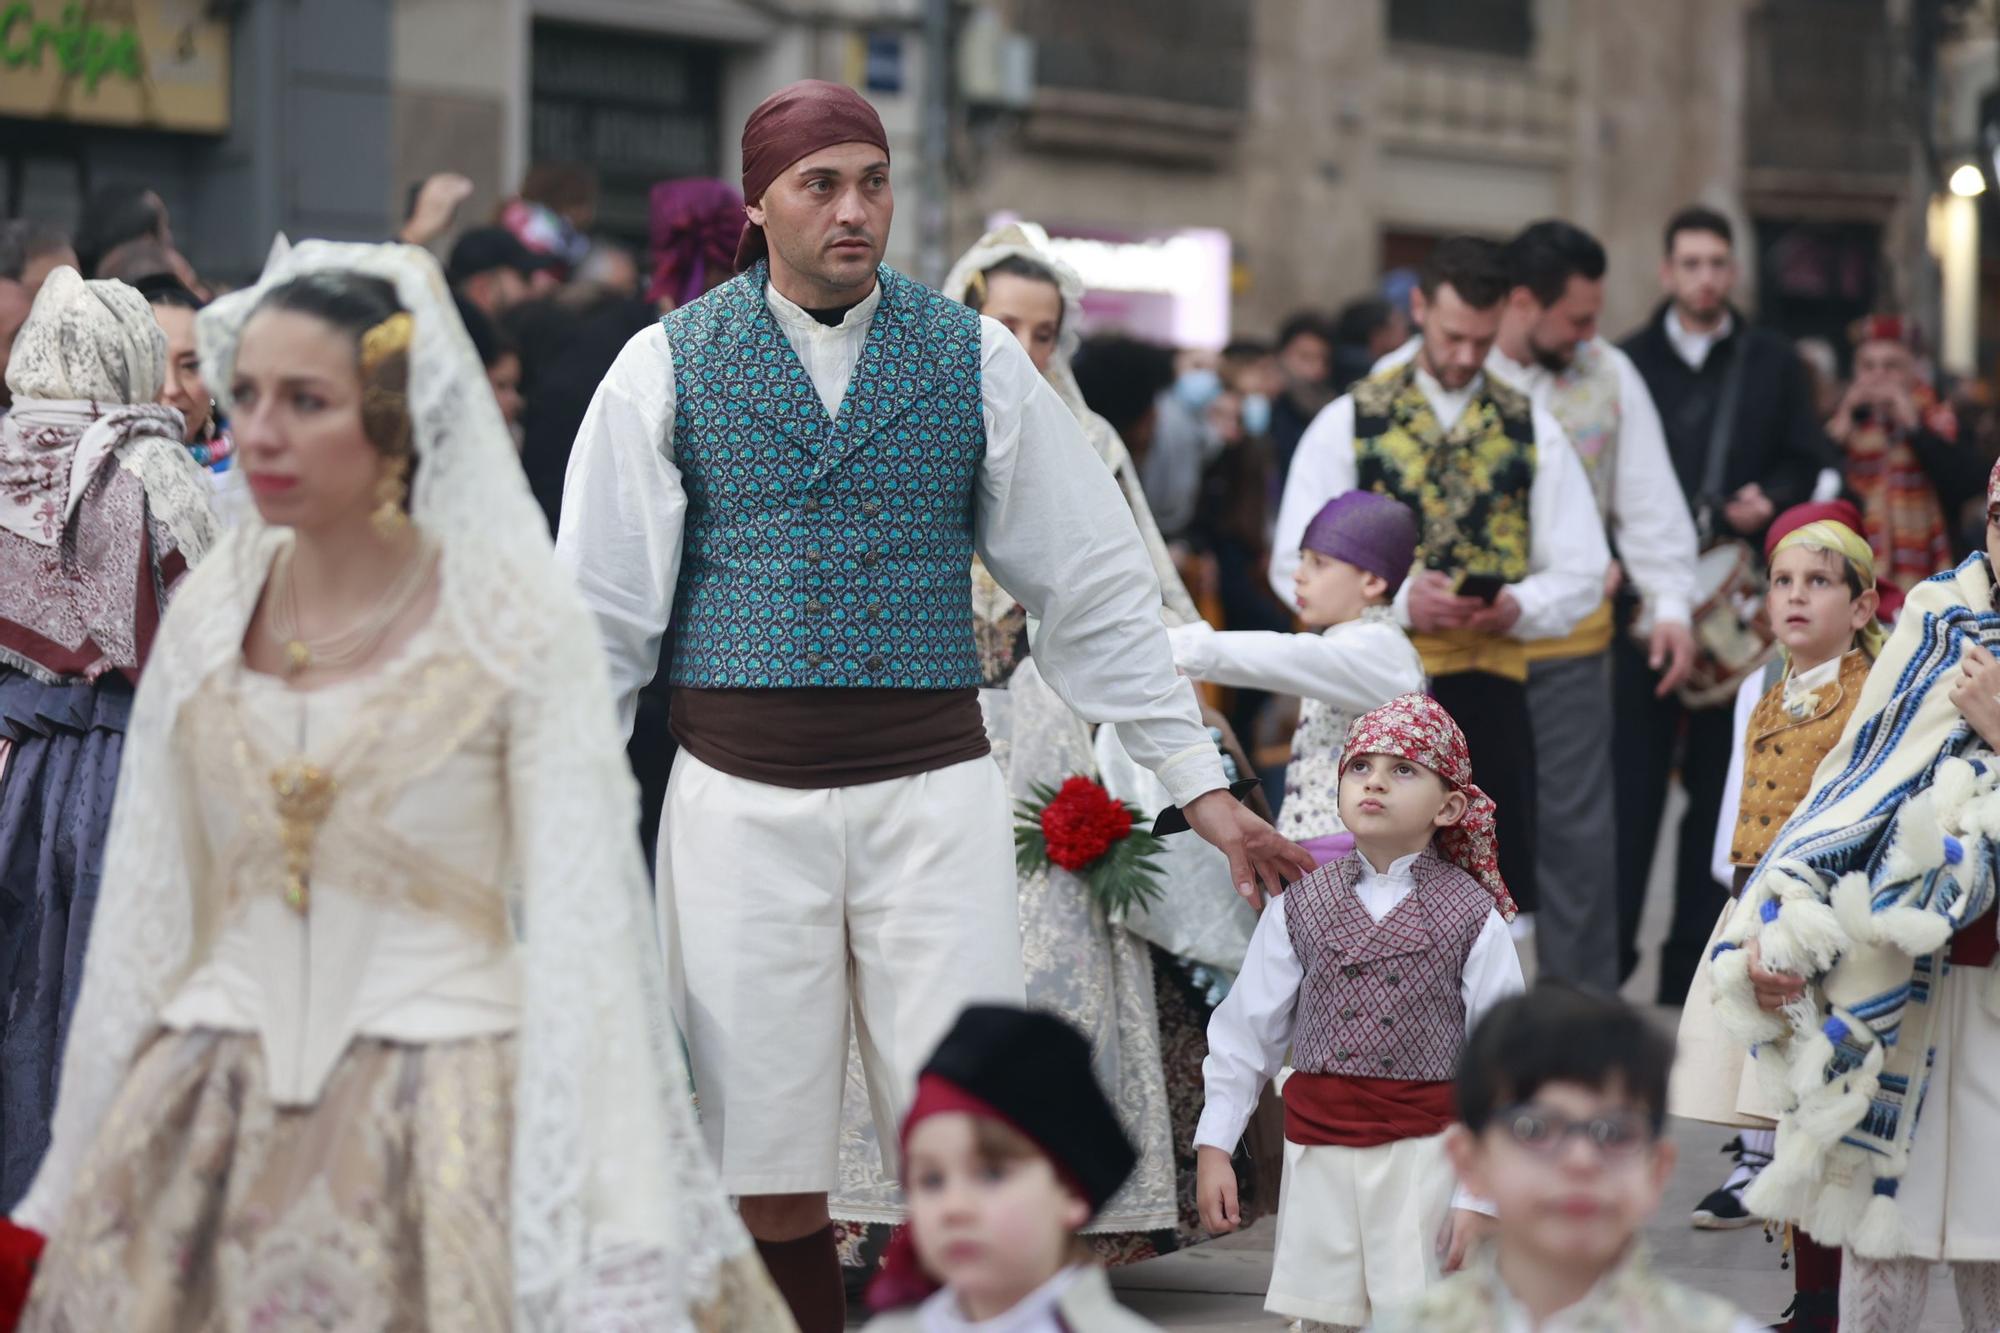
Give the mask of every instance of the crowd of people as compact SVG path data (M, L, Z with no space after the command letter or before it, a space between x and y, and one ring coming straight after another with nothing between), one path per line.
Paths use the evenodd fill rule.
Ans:
M742 180L657 185L645 256L597 234L593 173L542 163L484 224L460 219L474 182L446 172L414 185L398 234L376 245L278 240L260 277L236 291L189 264L156 192L115 185L89 199L75 237L28 220L0 225L0 1210L0 1328L840 1328L863 1287L883 1329L1136 1331L1099 1272L1277 1217L1269 1309L1312 1333L1343 1329L1747 1329L1740 1312L1653 1272L1637 1240L1675 1165L1668 1112L1738 1128L1735 1169L1689 1219L1697 1226L1786 1225L1799 1290L1786 1329L1914 1329L1935 1263L1951 1265L1967 1329L2000 1330L2000 1267L1977 1136L1998 1118L1994 895L2000 824L2000 619L1992 590L2000 485L1970 391L1939 392L1913 322L1885 313L1856 324L1848 364L1753 324L1737 306L1734 229L1701 205L1665 221L1656 312L1619 343L1599 331L1610 254L1572 222L1449 239L1378 292L1211 350L1088 328L1082 282L1033 223L989 231L934 290L882 264L895 207L887 134L858 93L812 80L775 92L744 125ZM1625 1002L1660 838L1674 870L1652 1001L1681 1008L1678 1044Z

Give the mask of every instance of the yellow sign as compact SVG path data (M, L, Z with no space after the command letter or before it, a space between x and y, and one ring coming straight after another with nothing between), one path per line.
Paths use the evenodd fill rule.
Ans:
M229 25L207 18L207 0L0 0L0 115L168 130L221 133L229 128Z

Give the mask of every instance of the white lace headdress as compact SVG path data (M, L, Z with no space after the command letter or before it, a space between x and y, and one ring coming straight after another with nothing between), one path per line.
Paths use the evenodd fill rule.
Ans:
M258 301L277 284L312 271L349 270L387 280L413 319L407 393L417 456L411 516L441 551L441 610L455 636L508 686L508 798L518 874L513 916L521 936L522 1006L511 1184L516 1326L526 1330L686 1329L716 1295L724 1261L749 1252L749 1241L726 1201L697 1130L652 925L649 891L636 835L636 789L627 770L596 628L561 570L479 362L434 259L418 248L305 242L278 257L255 288L217 300L197 320L204 376L226 404L238 340ZM83 985L67 1050L50 1154L16 1217L46 1231L60 1215L82 1161L141 1043L194 958L190 816L171 734L182 705L216 672L234 662L281 535L250 515L190 577L163 624L132 715Z
M1136 468L1114 426L1087 405L1071 366L1082 337L1084 284L1078 272L1055 254L1045 229L1031 222L1012 222L989 231L956 261L939 290L951 299L966 303L976 279L1007 258L1023 258L1048 270L1054 276L1064 309L1056 349L1043 376L1077 418L1085 436L1120 482L1159 578L1170 624L1187 624L1200 617L1174 563L1139 484Z

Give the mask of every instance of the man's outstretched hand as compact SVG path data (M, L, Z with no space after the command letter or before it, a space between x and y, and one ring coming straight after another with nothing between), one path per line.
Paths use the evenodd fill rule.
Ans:
M1280 894L1287 883L1303 878L1316 867L1311 854L1278 834L1276 830L1230 795L1227 789L1219 788L1206 793L1182 808L1192 831L1225 854L1229 863L1231 880L1240 895L1253 907L1262 907L1264 894Z

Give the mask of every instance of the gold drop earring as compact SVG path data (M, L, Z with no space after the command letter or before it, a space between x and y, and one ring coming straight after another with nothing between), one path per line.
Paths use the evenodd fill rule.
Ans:
M397 537L410 521L405 506L406 487L405 483L409 470L409 462L406 456L398 456L391 459L378 481L376 488L377 505L372 515L372 523L379 536L386 541Z

